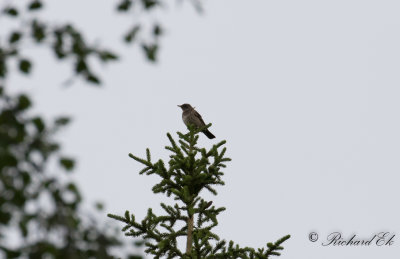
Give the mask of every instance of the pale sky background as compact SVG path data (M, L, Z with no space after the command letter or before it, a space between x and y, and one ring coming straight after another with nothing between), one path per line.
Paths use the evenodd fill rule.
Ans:
M61 21L72 20L94 41L117 50L122 57L120 62L107 66L95 66L105 83L99 90L78 81L68 88L61 85L71 74L70 66L56 64L47 51L33 49L28 55L36 56L33 76L25 79L15 77L10 80L16 90L26 90L33 95L36 110L50 118L59 114L70 114L74 122L59 135L65 151L78 159L78 168L74 174L88 205L100 199L106 203L106 212L121 214L127 209L142 219L150 206L158 213L160 201L174 201L152 193L151 188L157 181L156 177L139 176L140 165L128 157L128 153L144 156L147 146L151 149L154 159L168 157L166 132L185 131L178 105L187 102L196 107L206 121L214 123L211 130L217 137L214 141L201 136L200 143L208 147L223 139L227 140L228 156L234 159L225 170L225 186L217 188L219 195L213 199L215 205L228 208L219 218L220 225L215 231L224 239L233 240L243 246L260 247L287 234L293 235L285 244L281 259L309 258L344 259L396 259L400 253L400 212L398 200L400 193L400 119L400 2L383 0L290 1L254 0L217 0L205 2L203 15L198 15L188 3L181 5L170 4L164 12L157 12L148 21L161 21L168 29L161 43L160 62L155 65L146 63L138 47L126 48L119 38L128 28L133 18L114 15L115 1L95 0L47 1L44 17ZM323 247L320 240L314 244L307 238L311 231L317 232L323 241L330 232L340 231L346 239L353 234L366 239L383 230L396 234L392 247Z

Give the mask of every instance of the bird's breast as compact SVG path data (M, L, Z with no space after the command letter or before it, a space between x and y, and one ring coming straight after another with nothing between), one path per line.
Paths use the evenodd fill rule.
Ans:
M189 122L190 124L190 113L186 112L185 112L183 113L182 114L182 118L183 122L187 125Z
M192 124L197 125L195 119L194 121L195 116L192 113L192 111L187 111L189 112L184 112L182 115L183 123L184 121L185 125Z

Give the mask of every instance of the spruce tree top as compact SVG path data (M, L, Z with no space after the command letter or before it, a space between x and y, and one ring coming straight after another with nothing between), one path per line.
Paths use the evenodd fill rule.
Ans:
M211 124L199 130L189 126L189 132L185 134L177 132L179 138L178 144L168 132L167 136L171 145L164 148L172 152L167 167L162 159L152 163L149 149L146 150L146 160L130 154L128 155L145 166L138 174L157 174L161 179L152 189L154 193L163 193L174 198L177 202L172 206L160 203L166 214L161 216L155 215L150 207L146 217L141 221L137 221L134 215L126 211L124 216L110 214L107 216L126 223L122 230L128 236L145 238L146 253L150 254L157 258L267 258L271 255L280 255L279 251L284 248L280 245L291 236L285 236L273 243L268 243L266 248L255 249L247 247L241 247L232 241L228 243L211 230L218 225L217 215L226 209L222 207L217 208L209 201L204 200L200 195L202 191L206 190L217 196L215 186L224 184L221 178L224 174L221 170L226 167L225 163L232 160L224 156L226 152L225 140L216 144L209 150L197 146L200 131L211 126ZM178 247L178 241L179 237L186 237L186 251L181 251Z

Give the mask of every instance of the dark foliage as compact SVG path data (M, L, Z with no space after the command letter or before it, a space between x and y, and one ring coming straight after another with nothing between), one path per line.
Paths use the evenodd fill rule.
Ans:
M118 55L112 51L108 49L100 47L86 39L81 31L75 26L71 24L57 24L57 21L49 21L42 18L40 14L41 10L45 7L44 1L38 0L28 1L27 8L22 8L18 5L13 5L11 1L5 6L0 6L0 16L2 14L15 22L19 28L9 31L7 35L1 35L9 40L6 42L0 42L0 79L6 77L9 70L10 60L17 60L19 65L19 70L25 74L29 74L33 68L33 63L29 57L23 56L22 51L25 45L32 43L45 48L49 48L54 54L55 58L60 61L68 60L73 62L75 75L92 84L99 85L101 80L97 72L93 71L91 66L89 60L93 59L103 63L107 63L118 59ZM140 12L141 17L150 15L156 9L166 6L166 2L154 0L122 0L117 4L116 9L120 15L128 15L135 16L137 22L132 25L128 28L123 36L124 41L129 44L138 43L148 61L153 62L157 61L159 50L159 39L163 34L163 29L162 25L158 23L154 23L151 27L149 32L144 31L141 20L136 18ZM151 37L144 37L150 35Z
M75 160L63 156L58 142L54 140L55 134L68 123L69 119L64 117L57 118L51 122L45 121L42 117L33 115L29 112L32 105L29 97L25 95L9 96L0 87L0 232L0 257L11 258L19 258L27 256L31 258L41 258L46 255L50 258L84 259L89 258L113 258L109 248L122 245L115 234L106 227L99 227L92 215L83 215L79 210L82 199L78 188L74 182L60 180L61 170L57 169L56 172L50 172L48 162L58 160L61 167L68 171L73 171ZM16 244L8 245L7 239L10 232L17 233L21 241Z

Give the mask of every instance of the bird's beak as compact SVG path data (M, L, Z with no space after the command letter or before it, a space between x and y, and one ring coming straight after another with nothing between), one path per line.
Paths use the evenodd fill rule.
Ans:
M181 107L181 105L176 105L179 107Z

